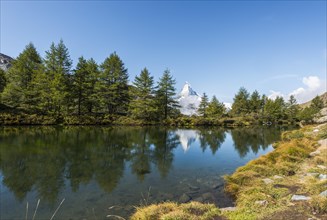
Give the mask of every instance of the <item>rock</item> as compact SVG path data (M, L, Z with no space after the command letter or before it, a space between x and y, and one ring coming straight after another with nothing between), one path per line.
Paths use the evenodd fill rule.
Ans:
M221 183L217 183L213 185L212 184L212 189L216 189L223 186L225 184Z
M196 201L202 203L204 202L204 199L202 197L198 197L196 198L192 201Z
M256 203L255 204L262 206L264 206L268 205L268 201L266 200L259 200L254 202Z
M274 175L273 178L276 179L283 179L283 177L278 175Z
M306 176L310 176L315 177L319 175L319 173L314 173L316 172L312 173L306 173Z
M291 201L305 201L310 199L312 198L302 195L294 195L291 197Z
M327 190L324 191L319 194L321 196L327 197Z
M214 198L213 194L208 192L208 193L201 194L203 195L201 197L205 200L209 200Z
M321 174L317 177L321 180L323 180L327 179L327 174Z
M312 152L309 154L311 158L312 157L319 155L321 152L319 150L315 150L317 151Z
M188 184L189 189L194 190L198 190L201 188L190 184Z
M182 203L186 203L192 199L191 197L184 193L179 199L179 202Z
M268 178L264 178L266 179L262 179L264 183L269 184L273 183L273 180L272 180Z
M235 211L238 209L235 207L226 207L224 208L220 208L221 211Z
M317 165L318 168L323 169L327 169L327 167L323 165Z
M314 129L313 132L319 132L319 129Z

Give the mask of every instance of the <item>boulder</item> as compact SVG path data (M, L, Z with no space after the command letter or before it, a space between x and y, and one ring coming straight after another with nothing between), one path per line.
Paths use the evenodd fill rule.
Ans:
M266 200L257 200L259 201L255 201L256 206L257 205L264 206L268 205L268 201Z
M270 184L273 183L273 180L269 179L270 178L266 178L261 180L266 184Z
M237 209L237 207L227 207L223 208L220 208L221 211L236 211Z
M326 180L327 178L327 174L321 174L317 177L321 180Z
M304 201L309 200L312 198L302 195L294 195L291 197L291 201Z
M324 191L319 194L319 195L325 197L327 197L327 190Z
M323 169L327 169L327 167L323 165L317 165L318 168Z
M278 175L274 175L273 178L276 179L283 179L283 177Z
M312 157L319 155L321 152L319 150L315 150L317 151L312 152L309 154L311 158Z

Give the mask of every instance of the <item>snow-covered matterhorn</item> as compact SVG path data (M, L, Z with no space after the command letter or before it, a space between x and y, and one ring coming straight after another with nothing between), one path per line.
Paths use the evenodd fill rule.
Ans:
M182 90L181 91L178 98L179 105L181 106L180 110L182 114L187 115L195 115L197 114L197 110L199 106L201 101L201 97L200 96L197 92L192 89L191 85L187 82L185 82L185 83Z

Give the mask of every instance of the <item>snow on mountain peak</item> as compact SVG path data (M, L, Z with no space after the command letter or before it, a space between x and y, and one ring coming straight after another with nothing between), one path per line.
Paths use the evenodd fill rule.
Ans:
M199 96L192 88L190 84L186 81L180 94L180 95L185 97L187 96L194 95Z
M180 110L182 114L187 115L192 115L197 114L197 110L201 101L201 97L192 89L191 85L187 82L186 81L179 95L179 97L178 101L181 107Z

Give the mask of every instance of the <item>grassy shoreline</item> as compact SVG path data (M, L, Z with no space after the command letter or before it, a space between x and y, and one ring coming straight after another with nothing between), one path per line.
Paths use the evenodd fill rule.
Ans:
M181 212L175 213L179 205L175 203L169 205L170 208L165 208L167 203L162 203L154 205L150 207L139 207L131 218L134 219L229 219L233 220L272 219L290 219L294 218L301 219L322 219L327 218L327 197L320 195L319 194L327 189L327 181L326 177L320 179L320 175L327 175L327 124L316 126L306 126L300 129L282 133L282 140L274 145L275 150L254 160L239 168L231 176L225 176L226 184L224 189L235 197L236 207L230 211L225 209L215 210L213 216L200 218L196 213L202 213L198 210L203 209L203 204L193 203L192 210L181 209ZM310 199L301 201L293 201L291 197L295 195L302 195ZM172 218L169 216L178 216L178 218ZM313 152L319 152L315 156Z
M80 115L73 115L61 116L32 114L20 112L21 113L0 113L0 125L7 126L32 125L115 125L138 126L159 125L166 126L185 127L208 126L237 127L261 125L269 121L271 124L280 125L291 125L298 124L298 121L279 120L273 121L255 116L233 117L211 118L205 118L197 116L181 116L174 118L170 118L163 121L149 121L139 120L126 116L121 116L106 114Z

